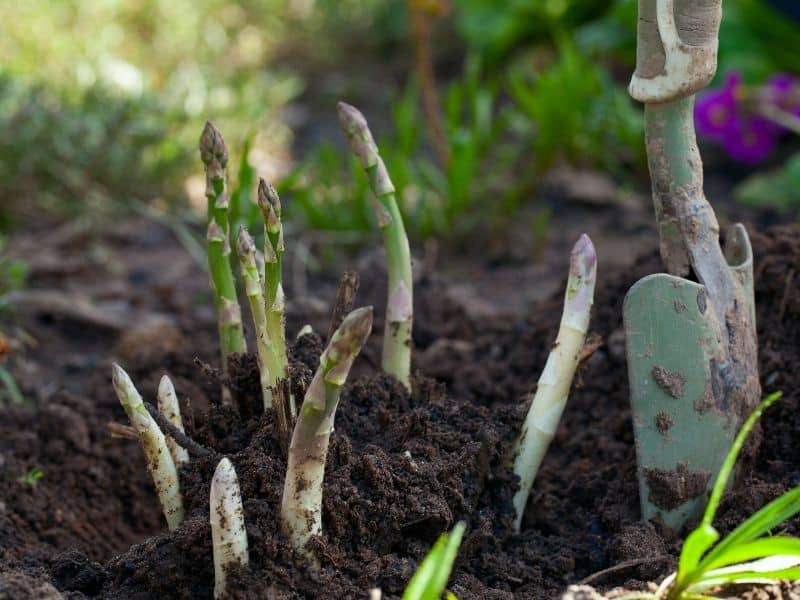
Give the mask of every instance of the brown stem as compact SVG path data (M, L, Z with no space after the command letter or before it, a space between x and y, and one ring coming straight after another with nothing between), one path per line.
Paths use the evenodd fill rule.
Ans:
M415 59L415 66L420 82L423 108L437 160L442 168L446 168L450 160L450 149L446 135L431 51L431 32L434 14L445 11L443 3L434 3L417 0L408 0L408 6Z
M337 292L328 333L327 338L329 342L333 334L342 322L345 316L352 311L359 286L359 277L357 272L348 270L342 274Z

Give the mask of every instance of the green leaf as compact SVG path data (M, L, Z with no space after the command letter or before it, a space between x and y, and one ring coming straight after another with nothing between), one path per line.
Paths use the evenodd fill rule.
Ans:
M44 473L37 467L33 467L29 472L22 476L18 478L18 482L22 484L26 484L32 486L30 487L35 487L38 483L44 476Z
M708 569L708 565L713 564L732 549L764 535L783 522L800 512L800 485L782 495L765 506L740 525L712 550L698 566L698 570L702 572Z
M786 536L775 536L760 539L737 546L731 548L719 556L706 567L710 570L746 562L775 555L800 557L800 539Z
M450 534L442 534L416 571L403 594L403 600L439 600L448 581L466 526L464 522L458 522Z
M708 524L702 523L687 538L682 549L679 561L677 582L679 586L683 581L681 575L688 575L694 570L703 554L719 539L720 535L714 527Z
M724 557L729 556L744 544L766 533L775 526L800 510L800 506L796 501L800 496L800 488L795 488L769 504L745 521L708 553L701 562L700 558L719 537L712 524L723 493L740 451L747 436L764 411L783 395L780 391L766 397L745 421L737 435L720 470L711 493L701 525L688 537L682 549L675 584L669 596L678 599L685 590L690 589L706 576L712 565L733 564ZM752 547L750 551L757 552L760 547Z
M780 391L767 396L749 416L738 433L719 472L710 496L702 522L710 525L713 520L724 490L744 442L749 433L764 411L783 396Z
M795 567L780 568L772 570L753 570L727 571L723 569L712 571L706 574L686 591L690 593L696 593L713 588L733 584L765 585L777 582L781 580L788 580L792 581L800 579L800 568Z

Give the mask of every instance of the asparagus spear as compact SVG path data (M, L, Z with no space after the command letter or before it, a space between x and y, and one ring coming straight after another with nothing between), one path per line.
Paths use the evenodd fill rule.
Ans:
M282 526L291 543L298 551L302 551L309 538L321 532L322 487L326 457L341 389L345 382L352 364L370 333L372 324L372 307L363 307L355 310L348 315L336 331L320 359L320 364L306 393L294 430L288 455L288 464L280 514Z
M173 425L183 434L184 431L178 399L173 384L168 376L164 375L160 381L158 391L158 411ZM189 456L188 451L179 445L175 439L168 435L166 435L166 442L176 466L189 462Z
M411 340L413 317L413 285L410 249L402 218L395 197L395 190L363 114L354 107L343 102L338 103L339 120L353 151L359 159L368 177L370 185L377 199L375 206L378 223L383 235L387 259L388 281L388 292L382 361L383 370L394 376L410 389Z
M127 373L117 363L112 364L112 380L115 391L130 420L131 424L138 434L140 443L144 452L148 469L152 477L169 529L174 531L184 518L184 509L177 471L163 434L145 407L141 397Z
M210 521L212 536L212 545L215 574L214 599L225 597L226 591L226 571L236 563L245 566L249 563L248 540L244 520L244 513L239 485L235 470L228 458L223 458L219 462L212 479L210 493Z
M267 332L272 344L275 357L275 366L271 375L275 383L284 380L288 377L288 362L285 335L285 322L284 311L285 301L282 283L282 257L285 249L284 245L280 198L274 188L261 177L258 188L258 203L262 213L265 225L264 246L264 297L266 313ZM291 407L292 418L297 412Z
M538 382L538 386L514 450L513 470L520 479L520 488L512 499L516 512L515 529L519 530L523 514L532 485L545 454L554 435L565 406L581 349L587 333L595 286L597 260L594 247L589 237L583 234L573 248L561 322L556 340Z
M255 330L261 384L263 400L265 411L272 408L272 389L273 374L277 368L274 358L274 353L270 337L267 328L267 320L262 283L256 259L254 242L244 226L240 226L237 240L237 252L240 263L242 276L245 284L245 290L250 304Z
M241 316L234 279L229 258L230 252L228 206L228 196L226 180L226 170L228 158L228 152L222 135L210 122L206 122L199 144L201 159L205 166L206 178L206 196L208 200L208 225L207 234L208 260L218 317L223 373L227 373L228 356L233 353L246 353L246 343L243 331Z

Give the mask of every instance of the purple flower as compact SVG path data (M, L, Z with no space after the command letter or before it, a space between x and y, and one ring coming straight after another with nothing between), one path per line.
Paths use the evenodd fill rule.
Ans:
M775 148L778 138L787 130L776 122L774 115L775 111L800 117L800 80L788 74L776 74L755 92L743 86L741 75L734 71L727 74L722 88L708 91L698 96L695 108L696 131L699 135L720 143L730 157L741 162L753 164L765 160Z
M700 136L722 142L738 120L737 109L737 95L741 87L741 75L736 72L729 72L726 77L724 87L715 90L711 90L699 95L695 107L695 119L697 132Z
M793 76L788 74L778 74L771 77L764 86L762 93L762 101L772 104L784 111L800 117L800 80Z
M753 117L745 116L736 118L725 133L722 141L722 145L728 155L735 160L745 163L752 164L758 163L766 159L776 147L779 131L772 122L760 117Z

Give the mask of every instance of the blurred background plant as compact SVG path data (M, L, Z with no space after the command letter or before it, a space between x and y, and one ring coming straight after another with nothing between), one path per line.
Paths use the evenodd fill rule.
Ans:
M258 213L252 203L256 173L278 184L285 197L288 220L308 229L344 234L372 229L368 187L335 128L334 99L343 98L363 107L374 128L413 237L494 236L521 208L536 227L546 226L546 207L542 205L541 181L549 169L559 166L605 171L621 188L642 188L646 172L642 148L641 109L628 98L625 88L635 57L636 0L512 0L501 5L491 0L106 0L94 2L33 0L0 4L5 29L0 41L0 188L0 228L8 229L14 220L30 226L88 211L96 215L131 209L151 216L177 214L182 222L205 201L194 147L204 120L211 117L244 162L230 166L235 176L232 213L238 222L253 225ZM716 87L724 87L724 73L737 72L744 86L760 87L777 74L800 74L797 4L791 0L732 0L726 3ZM792 169L779 170L781 159L797 148L797 136L782 136L765 164L776 187L791 181ZM750 203L791 210L793 194L759 195L764 177L735 194ZM189 229L180 229L187 245L196 231L189 217ZM736 167L741 175L758 172L760 164Z

